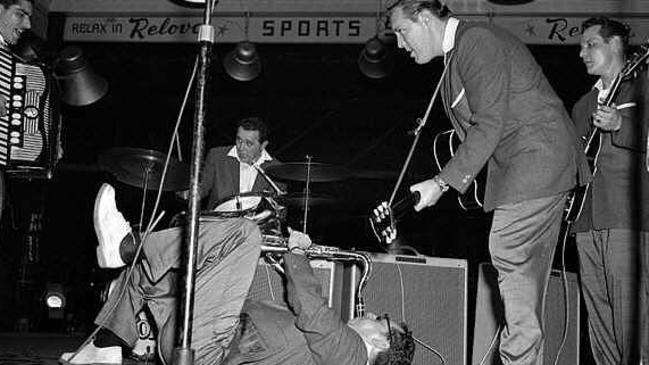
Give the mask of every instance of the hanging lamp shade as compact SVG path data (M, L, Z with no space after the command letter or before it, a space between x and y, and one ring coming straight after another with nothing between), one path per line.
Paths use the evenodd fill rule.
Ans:
M204 7L206 2L205 0L170 0L174 3L181 6L197 8L202 7Z
M255 46L254 44L248 41L237 43L237 46L225 56L223 63L226 73L236 80L241 81L250 81L258 77L261 72L261 62Z
M92 71L80 48L75 46L70 46L61 51L56 69L57 78L62 82L62 89L61 100L68 105L77 106L85 106L93 103L105 96L108 90L108 84L106 80Z
M378 79L386 77L392 70L394 66L394 59L384 42L375 36L366 43L358 58L358 65L362 73L369 78Z

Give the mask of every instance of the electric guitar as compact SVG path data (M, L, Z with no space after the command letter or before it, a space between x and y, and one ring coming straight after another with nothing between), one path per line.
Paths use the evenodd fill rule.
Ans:
M434 160L438 171L442 170L445 164L453 158L461 142L462 142L454 129L438 133L434 138L433 145ZM473 181L467 190L463 193L457 195L457 202L462 210L469 211L482 209L483 205L485 173L483 169Z
M639 69L646 64L647 59L649 56L649 42L645 41L639 48L626 62L622 70L612 82L611 88L602 105L609 106L612 104L618 93L621 85L624 81L634 78ZM591 183L581 186L577 186L569 196L564 216L564 221L570 224L574 223L578 219L582 212L586 198ZM601 129L594 127L588 138L584 138L586 142L585 152L593 177L597 171L597 162L601 148Z
M390 245L397 237L397 222L418 203L420 197L418 192L411 193L403 199L389 207L386 201L381 203L371 212L369 219L370 225L375 236L380 243L384 245ZM454 130L448 130L439 133L434 137L433 146L434 162L438 171L441 171L443 167L454 155L461 141L457 134ZM457 199L460 208L466 211L477 210L483 208L484 184L484 174L482 171L464 194L458 194Z

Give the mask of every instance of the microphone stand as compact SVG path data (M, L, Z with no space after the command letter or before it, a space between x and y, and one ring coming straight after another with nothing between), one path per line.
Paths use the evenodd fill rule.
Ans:
M199 223L199 179L203 152L204 124L206 112L206 103L208 91L209 73L208 74L212 51L212 45L214 41L214 29L211 25L211 13L218 0L205 0L204 23L200 28L198 39L200 46L198 61L195 100L195 108L193 128L192 158L190 168L190 183L188 208L189 218L185 234L186 252L186 262L185 279L181 304L181 313L182 317L180 335L180 345L174 349L173 360L174 365L193 365L194 353L191 346L196 258Z
M427 122L434 103L441 88L443 81L448 69L448 65L445 62L443 71L434 91L423 118L418 119L418 125L412 132L414 138L399 175L387 205L392 208L394 200L404 178L410 162L420 137L420 132L425 126ZM417 199L416 204L419 199Z

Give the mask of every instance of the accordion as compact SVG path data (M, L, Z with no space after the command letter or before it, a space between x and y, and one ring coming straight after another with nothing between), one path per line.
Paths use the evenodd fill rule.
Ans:
M51 103L52 95L52 79L43 66L25 63L10 51L0 47L0 93L6 102L6 115L0 116L0 169L6 171L9 176L28 178L51 178L56 164L60 156L60 120L58 111L53 110Z

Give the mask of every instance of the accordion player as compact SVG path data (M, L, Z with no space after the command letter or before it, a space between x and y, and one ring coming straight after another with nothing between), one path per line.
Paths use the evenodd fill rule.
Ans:
M56 164L61 157L60 138L60 118L57 108L53 108L52 102L53 86L52 78L44 66L24 62L9 50L0 47L0 92L6 101L6 115L0 117L0 170L4 170L9 177L28 178L51 178Z

